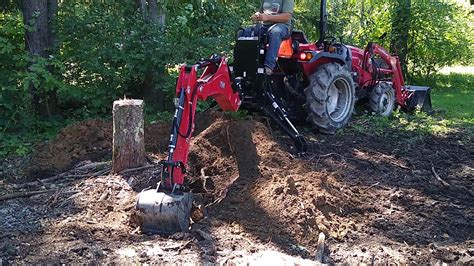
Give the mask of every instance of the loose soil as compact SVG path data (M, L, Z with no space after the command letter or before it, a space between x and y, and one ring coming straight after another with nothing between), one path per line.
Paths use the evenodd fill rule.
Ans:
M391 132L388 128L385 136L348 129L334 136L307 133L311 151L306 157L294 157L291 142L263 118L253 117L243 120L236 120L217 112L199 115L192 144L189 167L191 186L195 194L195 207L191 231L170 236L149 236L141 233L131 219L138 191L155 184L160 169L152 165L164 158L170 124L147 125L145 133L150 168L119 175L93 174L102 169L86 169L91 162L110 160L111 121L90 120L63 129L56 139L39 147L29 160L6 160L1 166L0 195L21 191L47 190L47 193L3 201L0 207L0 259L14 263L143 262L203 262L268 264L275 260L283 261L287 264L313 264L319 233L325 233L327 248L323 258L325 263L474 263L474 189L474 146L467 133L459 132L443 135L419 136L412 132ZM54 182L30 182L67 171ZM25 169L25 174L14 169Z

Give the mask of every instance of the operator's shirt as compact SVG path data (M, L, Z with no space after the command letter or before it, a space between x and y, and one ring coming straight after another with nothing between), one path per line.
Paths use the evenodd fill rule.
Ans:
M265 13L266 14L273 15L281 13L293 13L294 9L294 4L295 6L294 0L263 0L262 3L261 8L261 12ZM291 26L291 20L289 20L289 21L285 23L289 26ZM268 24L273 24L271 23L265 23Z

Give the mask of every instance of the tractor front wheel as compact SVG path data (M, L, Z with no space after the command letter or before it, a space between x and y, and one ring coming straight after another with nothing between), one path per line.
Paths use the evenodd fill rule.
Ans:
M348 70L342 66L336 63L330 63L322 66L314 73L310 77L310 85L305 89L306 99L306 107L308 111L308 118L321 132L329 134L334 134L336 130L345 126L348 122L353 112L355 103L355 87L351 76Z
M370 109L376 114L382 116L390 116L392 113L396 104L395 93L394 89L389 83L383 82L379 82L372 90L370 97Z

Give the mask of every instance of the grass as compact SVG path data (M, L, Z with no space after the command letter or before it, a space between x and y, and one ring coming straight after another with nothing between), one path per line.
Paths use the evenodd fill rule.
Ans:
M386 128L395 129L401 133L408 131L416 134L420 136L428 134L447 134L452 132L465 131L471 137L474 133L474 73L468 74L451 73L449 74L440 74L432 77L428 80L417 79L411 84L429 86L432 88L431 96L434 113L429 115L422 112L416 112L413 114L407 114L400 111L395 111L392 117L380 117L369 115L365 115L356 120L352 125L351 129L361 132L370 130L380 135L388 134ZM390 134L394 134L392 129Z
M432 86L435 88L432 93L433 105L446 110L446 118L452 120L454 124L455 124L467 127L472 130L474 126L474 73L472 74L457 74L439 75Z

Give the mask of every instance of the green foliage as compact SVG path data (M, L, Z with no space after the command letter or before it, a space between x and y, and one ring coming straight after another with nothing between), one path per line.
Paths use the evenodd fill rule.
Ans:
M412 77L421 75L428 76L436 72L443 67L458 63L473 64L472 52L474 48L474 18L470 11L453 0L416 1L412 0L410 10L409 18L408 59L408 69ZM328 2L329 23L328 28L329 36L342 37L344 42L361 47L365 47L369 41L376 41L386 47L390 47L390 38L378 39L385 33L392 34L392 20L397 22L394 1L384 0L335 0ZM319 36L315 26L319 19L319 1L302 0L298 2L295 14L298 28L303 29L310 38L314 40Z
M24 154L31 146L31 141L49 138L61 126L73 120L110 114L113 100L123 97L145 98L147 119L151 121L166 119L172 114L175 81L179 64L196 62L200 58L216 53L224 53L232 57L235 33L239 26L249 26L249 16L257 10L260 0L229 1L225 0L159 0L157 4L164 8L166 15L166 28L145 19L134 1L110 1L60 1L59 10L54 26L59 40L59 51L49 58L31 57L25 50L23 17L17 5L10 5L0 11L0 133L0 157L8 153ZM473 63L474 37L472 14L451 0L415 1L411 1L408 47L408 66L412 79L429 76L442 67L456 63ZM364 48L368 41L377 41L386 47L390 47L390 38L377 40L383 34L392 32L392 23L396 14L393 0L332 0L328 2L329 22L329 36L342 37L344 42ZM446 109L449 122L446 126L472 125L473 112L468 103L473 101L472 76L437 76L433 79L416 81L420 84L432 83L434 105ZM60 115L49 121L41 120L33 114L29 84L33 84L43 92L57 90ZM317 25L319 18L319 1L297 0L295 14L296 28L304 30L309 39L314 41L318 38ZM412 119L402 114L386 120L370 117L376 128L382 128L395 120L401 126L403 118L412 123L428 123L430 130L440 121L418 116ZM202 103L199 109L206 109L209 103ZM461 102L458 97L464 97L465 101ZM246 115L239 113L237 117Z
M6 14L0 13L0 132L4 132L8 129L12 129L18 121L23 119L27 113L29 99L28 90L23 87L23 78L26 72L27 60L27 56L24 51L23 30L22 16L18 11L10 14Z
M114 2L96 3L89 5L76 2L66 2L60 7L64 15L59 15L59 36L62 41L61 52L61 60L65 65L64 79L65 85L64 90L59 91L60 98L63 104L69 106L72 111L79 111L83 113L99 113L104 114L110 112L111 102L124 95L139 97L146 77L150 76L151 82L158 82L164 75L168 56L172 50L170 46L165 40L158 27L143 20L132 4L118 4Z
M431 1L412 1L411 20L409 34L409 47L408 56L411 72L415 76L422 75L426 77L437 72L440 68L457 63L472 63L474 44L474 20L467 10L455 2L436 0Z
M168 20L167 29L168 41L173 44L175 50L173 62L195 61L202 57L206 57L214 53L225 53L230 54L232 50L235 34L239 26L246 20L255 9L255 5L243 3L229 4L221 4L217 1L213 0L207 1L195 1L200 3L176 5L169 6L169 12L176 18Z

